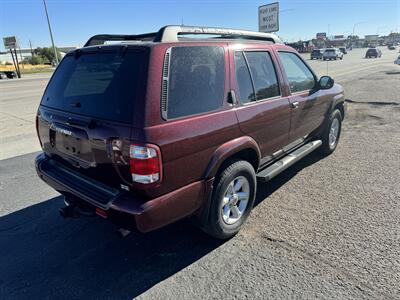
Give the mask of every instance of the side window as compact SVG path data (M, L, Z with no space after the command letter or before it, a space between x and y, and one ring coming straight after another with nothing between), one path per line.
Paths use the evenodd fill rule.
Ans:
M224 52L223 48L214 46L195 46L191 47L172 47L169 69L168 97L166 107L162 108L167 111L167 118L175 118L211 111L221 107L223 101L224 95L225 70L224 65Z
M312 73L309 69L305 64L296 54L288 52L278 52L284 68L289 82L291 91L292 93L309 90L313 88L315 84L315 79Z
M278 83L277 76L270 54L267 52L245 52L246 57L249 65L255 89L256 95L257 100L260 100L273 97L279 96L280 94Z
M278 96L280 93L277 77L270 54L265 51L247 51L245 52L239 51L235 53L235 60L236 78L239 89L241 103L246 103Z
M243 52L235 52L235 68L236 78L239 90L240 98L241 103L247 103L256 100L252 82L249 71Z

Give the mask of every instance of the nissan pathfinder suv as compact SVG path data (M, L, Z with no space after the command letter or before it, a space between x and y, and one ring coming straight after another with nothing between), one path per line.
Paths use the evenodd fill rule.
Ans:
M66 206L59 211L65 217L80 215L98 215L115 223L122 228L147 232L189 216L205 231L216 238L225 239L237 233L249 215L254 203L258 184L264 184L314 150L328 155L334 151L339 141L345 110L343 89L327 76L318 77L295 50L285 45L274 34L229 29L181 26L165 26L157 32L135 35L97 35L91 38L83 48L72 51L64 57L48 84L37 112L36 124L39 140L43 151L36 159L36 169L40 178L64 196Z

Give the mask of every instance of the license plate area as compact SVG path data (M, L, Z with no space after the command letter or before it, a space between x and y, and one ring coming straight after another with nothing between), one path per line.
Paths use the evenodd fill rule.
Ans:
M90 141L86 131L81 129L69 128L62 127L59 125L50 127L50 142L57 152L65 154L71 157L76 158L81 161L84 161L90 164L94 162L94 158L92 150Z
M61 140L59 141L61 142L56 144L61 146L60 148L62 149L56 149L58 150L66 153L72 155L80 156L82 152L82 141L78 138L70 136L60 133L58 133L55 138Z

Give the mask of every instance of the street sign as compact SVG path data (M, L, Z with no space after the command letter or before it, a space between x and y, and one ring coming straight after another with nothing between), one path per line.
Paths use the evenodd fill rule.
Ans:
M10 36L12 37L3 37L4 48L5 47L7 49L13 49L18 48L18 44L17 40L15 36Z
M275 32L279 31L279 2L269 4L265 5L259 7L258 11L259 17L259 31L268 33L269 32Z

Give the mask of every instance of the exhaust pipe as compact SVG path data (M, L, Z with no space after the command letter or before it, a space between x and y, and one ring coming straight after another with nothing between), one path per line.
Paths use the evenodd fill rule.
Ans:
M124 238L128 236L131 232L130 230L123 228L119 228L117 231L118 236L122 238Z
M75 213L75 207L71 205L69 205L59 209L59 214L64 218L70 218L74 217Z

